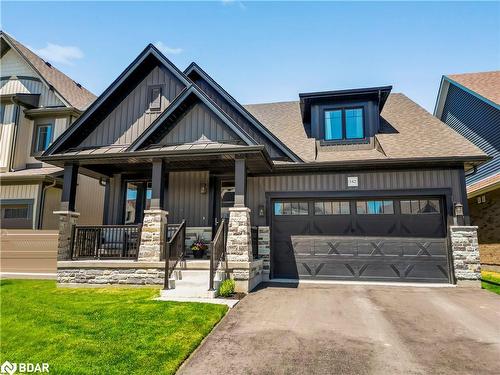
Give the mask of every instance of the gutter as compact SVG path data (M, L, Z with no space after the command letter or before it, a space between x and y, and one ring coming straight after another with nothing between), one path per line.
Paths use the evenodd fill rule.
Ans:
M76 117L80 116L83 112L74 107L47 107L49 108L44 108L28 109L24 111L25 115L28 119L32 120L36 118L48 116L62 116L67 115Z
M486 156L453 157L420 158L409 158L387 159L343 161L327 162L315 162L291 164L274 164L275 170L297 170L324 169L329 168L348 169L359 166L371 166L400 165L404 166L421 164L452 163L476 162L481 163L492 159L492 157L484 155Z

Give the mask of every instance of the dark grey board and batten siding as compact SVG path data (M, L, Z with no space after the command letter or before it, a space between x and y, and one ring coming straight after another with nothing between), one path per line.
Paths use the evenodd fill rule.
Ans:
M195 103L189 110L162 139L158 144L167 145L174 145L195 142L203 135L213 141L228 143L239 143L239 137L232 131L203 103Z
M471 184L494 174L500 171L500 111L489 104L456 86L451 83L449 87L446 100L442 111L441 120L472 142L494 159L489 161L479 167L476 174L467 177L467 184Z
M450 189L452 202L461 202L465 205L467 204L464 198L464 187L462 181L463 170L459 168L452 168L448 169L434 169L391 171L373 171L312 174L290 175L276 175L249 177L247 183L247 196L248 206L251 210L252 225L261 226L269 225L267 211L264 216L259 216L259 206L264 206L268 211L266 193L281 193L285 195L295 191L299 197L301 192L343 192L347 191L358 192L361 197L364 191L399 191L403 193L410 191L415 195L424 194L426 189ZM358 176L359 188L347 188L347 176Z
M113 110L92 132L86 139L81 142L80 147L96 147L117 144L130 144L154 121L176 96L184 89L184 85L169 71L165 68L161 67L155 67ZM159 85L162 87L161 110L149 112L149 87Z

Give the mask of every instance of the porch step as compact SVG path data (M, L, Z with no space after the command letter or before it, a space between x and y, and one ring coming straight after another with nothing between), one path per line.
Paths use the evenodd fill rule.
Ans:
M177 269L174 273L175 278L171 282L171 289L161 291L161 297L182 298L216 298L216 291L208 291L209 283L209 271L178 270ZM216 290L219 284L217 281L214 286Z

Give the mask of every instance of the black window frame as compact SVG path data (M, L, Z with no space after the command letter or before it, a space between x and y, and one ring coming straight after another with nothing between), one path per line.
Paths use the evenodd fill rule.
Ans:
M55 125L55 120L45 120L42 122L35 122L33 126L33 130L31 150L31 156L38 156L43 154L50 146L54 141ZM51 138L47 147L43 150L39 150L37 149L38 141L38 136L39 134L38 129L42 127L48 127L46 126L50 126L52 130L51 131Z
M309 201L305 200L299 200L301 199L297 200L277 200L273 202L272 209L273 215L282 217L285 216L307 216L310 214L309 209ZM283 205L282 208L282 213L278 214L276 212L276 205L279 204ZM285 209L284 205L289 203L290 207L290 213L285 213ZM298 204L298 207L299 213L293 213L294 208L293 207L294 204ZM306 210L304 211L302 206L301 208L302 203L306 205Z
M327 106L322 109L321 124L320 128L321 140L322 144L330 145L333 144L363 143L367 141L367 131L366 112L365 105L359 104L352 104L354 105L332 106ZM346 138L347 131L346 126L346 110L353 110L356 109L362 109L362 120L363 136L360 138ZM334 111L341 111L342 127L342 139L326 139L326 113Z

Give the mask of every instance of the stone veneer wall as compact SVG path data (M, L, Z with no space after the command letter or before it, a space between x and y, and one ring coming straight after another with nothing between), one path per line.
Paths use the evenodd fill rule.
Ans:
M457 280L479 280L481 276L481 272L479 250L477 234L477 226L450 226L450 232L452 251L453 261L455 276Z
M263 268L264 272L269 272L270 268L270 226L258 226L258 254L259 258L263 260Z
M63 284L67 283L90 284L116 284L139 285L163 285L164 279L164 270L157 268L144 269L138 268L123 268L115 269L97 268L93 269L83 268L77 269L59 269L57 272L57 282Z
M57 260L67 260L72 258L71 250L71 243L72 227L77 224L78 218L80 214L76 212L68 211L54 211L54 214L59 215L59 233L58 237Z
M167 224L167 218L168 212L158 209L152 209L150 210L144 210L144 217L142 226L138 260L149 261L159 261L161 257L161 253L163 249L165 236L164 231L165 224Z

